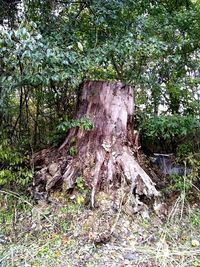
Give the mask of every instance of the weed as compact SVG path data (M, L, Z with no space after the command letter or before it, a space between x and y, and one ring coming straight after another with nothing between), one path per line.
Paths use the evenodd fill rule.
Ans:
M83 193L87 193L88 191L88 190L85 186L84 184L84 180L82 176L78 176L76 180L76 186L79 192Z
M71 146L69 150L69 154L73 157L77 155L78 152L76 147L75 146Z
M188 176L184 177L186 176L176 175L171 175L170 178L171 185L168 187L173 191L178 191L183 192L185 190L187 192L192 188L192 184Z
M69 223L65 222L64 222L61 224L61 228L63 232L66 232L67 231L69 227Z
M198 227L200 227L200 212L194 211L190 214L190 222L193 226Z

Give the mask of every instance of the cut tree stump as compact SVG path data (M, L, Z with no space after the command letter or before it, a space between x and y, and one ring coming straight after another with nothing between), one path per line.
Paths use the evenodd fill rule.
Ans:
M81 84L79 97L77 107L77 113L75 119L88 118L93 124L93 128L85 132L81 127L71 128L68 132L64 143L58 148L52 148L36 155L35 158L35 165L40 165L40 170L36 172L34 180L34 185L43 184L47 193L60 185L65 191L75 186L77 177L81 176L86 187L91 188L91 205L94 206L94 201L96 192L101 191L111 192L120 186L123 178L129 184L133 194L137 197L139 203L142 197L153 198L159 196L159 192L156 190L155 185L150 178L137 161L134 152L135 137L134 132L133 118L134 106L134 91L132 86L125 85L120 82L94 81L86 81ZM71 146L77 153L74 157L68 156Z

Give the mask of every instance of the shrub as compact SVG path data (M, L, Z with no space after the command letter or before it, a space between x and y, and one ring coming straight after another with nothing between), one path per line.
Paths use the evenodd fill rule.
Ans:
M31 181L32 175L31 171L27 168L26 163L27 158L23 157L19 151L15 148L10 145L8 140L4 139L6 140L1 141L0 148L0 186L4 186L17 185L22 187L26 185Z
M165 115L155 116L148 118L143 119L140 125L141 130L142 144L145 150L151 150L148 152L161 152L166 153L177 152L177 148L181 145L185 145L186 146L181 148L187 150L187 153L191 152L193 145L191 142L193 138L197 133L197 131L200 125L198 120L191 116L182 116L177 114L175 115Z

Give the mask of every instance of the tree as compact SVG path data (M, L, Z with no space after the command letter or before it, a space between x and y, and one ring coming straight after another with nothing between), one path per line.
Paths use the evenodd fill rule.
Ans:
M23 10L19 12L21 21L16 20L14 25L4 22L2 27L0 44L1 90L1 129L8 137L12 138L12 143L25 150L34 151L50 144L55 140L55 131L62 125L69 124L75 112L75 104L79 95L77 88L81 80L97 80L118 81L134 86L137 109L137 118L153 115L159 116L160 106L165 107L165 112L176 114L189 114L196 117L199 113L198 91L199 37L199 10L198 5L188 0L182 1L146 1L119 0L111 1L102 0L94 1L53 1L30 1L23 1Z

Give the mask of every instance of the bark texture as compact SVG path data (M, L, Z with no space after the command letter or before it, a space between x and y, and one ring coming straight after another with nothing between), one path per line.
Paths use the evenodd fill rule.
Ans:
M91 120L94 126L90 131L83 131L80 127L70 129L64 142L58 149L53 148L47 157L47 151L42 151L46 156L46 162L40 162L41 167L35 176L35 184L39 184L42 180L47 192L52 189L57 185L62 185L63 190L67 190L74 187L78 176L82 176L84 181L85 185L91 189L91 204L94 205L95 192L102 190L109 192L120 186L122 179L125 179L131 186L132 192L137 196L155 197L159 195L152 180L138 163L134 151L138 149L134 147L137 138L134 133L133 117L134 107L134 91L131 86L125 85L120 82L92 81L87 81L81 84L76 119L85 117ZM71 158L68 153L72 144L77 154ZM37 155L35 161L37 163L37 157L41 159L41 156Z

